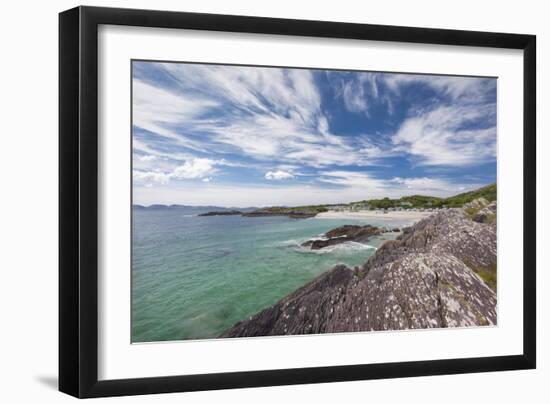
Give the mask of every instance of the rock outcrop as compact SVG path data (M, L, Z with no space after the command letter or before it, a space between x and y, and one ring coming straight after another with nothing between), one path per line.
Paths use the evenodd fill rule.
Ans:
M435 214L406 229L396 240L386 241L364 265L353 270L342 265L334 267L270 307L247 319L238 323L220 336L227 337L309 334L340 332L496 325L497 321L496 308L496 293L479 274L496 269L496 223L481 223L473 220L464 209L449 209ZM488 202L481 201L478 210L488 207Z
M317 250L326 247L352 241L364 243L368 241L371 237L382 233L382 229L369 225L362 226L356 225L344 225L331 230L324 234L322 239L315 239L309 240L301 244L302 247L309 247L313 250Z
M285 216L296 219L305 219L315 217L320 211L313 209L287 208L281 208L275 207L273 208L264 208L241 214L243 215L241 216L250 217L281 216Z
M496 202L493 202L481 208L480 208L478 212L473 215L472 219L477 222L482 223L492 223L496 221L496 215L497 211Z
M223 216L238 215L242 215L242 212L237 210L228 210L224 211L212 211L204 213L199 214L198 216Z

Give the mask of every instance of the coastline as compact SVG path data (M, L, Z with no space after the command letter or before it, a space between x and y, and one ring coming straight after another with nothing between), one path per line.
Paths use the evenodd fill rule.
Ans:
M283 335L417 328L495 325L497 320L494 309L496 298L496 202L480 198L464 204L461 208L401 208L371 209L355 206L327 206L290 208L284 207L266 208L251 217L240 211L214 207L153 209L135 215L133 278L133 342L169 341L248 336ZM288 216L299 211L315 217L293 220L266 216ZM222 285L229 293L211 293L212 285ZM387 301L395 298L403 305L397 309ZM152 264L167 271L149 271ZM174 283L186 293L174 293ZM186 240L186 250L181 252L181 239ZM217 217L191 219L197 215ZM197 316L197 302L202 312ZM462 296L474 296L464 301Z
M332 219L359 215L363 218L379 218L385 216L414 219L421 215L425 217L407 229L394 240L385 241L369 259L360 266L350 267L340 263L281 299L275 304L237 323L218 336L226 338L279 335L319 334L349 332L458 327L492 326L497 325L496 300L496 204L479 198L460 209L448 209L435 212L396 211L391 213L357 212L327 212Z
M408 211L392 211L385 213L380 210L361 210L357 211L330 211L317 214L316 218L327 219L335 219L344 220L348 219L355 220L367 219L398 220L410 220L411 222L415 222L434 214L434 212Z

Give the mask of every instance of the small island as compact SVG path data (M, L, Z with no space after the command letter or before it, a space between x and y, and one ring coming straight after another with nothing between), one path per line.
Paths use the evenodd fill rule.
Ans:
M243 213L243 216L248 217L276 216L287 216L291 218L300 219L310 218L314 217L318 214L323 212L327 212L328 210L323 204L318 206L309 206L287 207L280 207L278 206L258 209L247 213Z
M204 213L198 214L198 216L225 216L238 215L242 215L242 212L237 210L229 210L225 211L212 211Z

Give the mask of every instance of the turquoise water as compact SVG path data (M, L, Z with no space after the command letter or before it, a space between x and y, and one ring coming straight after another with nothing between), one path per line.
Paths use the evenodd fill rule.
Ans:
M134 210L133 222L132 279L132 342L143 342L214 338L239 321L267 307L338 263L354 266L364 263L384 239L375 237L369 244L347 243L324 250L313 252L299 247L300 243L338 226L352 223L367 224L363 221L310 218L312 219L292 219L284 217L259 217L223 216L199 217L182 209ZM395 236L389 234L382 237L386 239Z

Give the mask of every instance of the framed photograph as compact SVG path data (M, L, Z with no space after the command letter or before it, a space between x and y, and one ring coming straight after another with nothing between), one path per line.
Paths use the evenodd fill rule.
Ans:
M526 35L173 12L80 7L59 14L60 149L59 390L79 398L509 370L534 369L536 364L535 211L536 36Z

